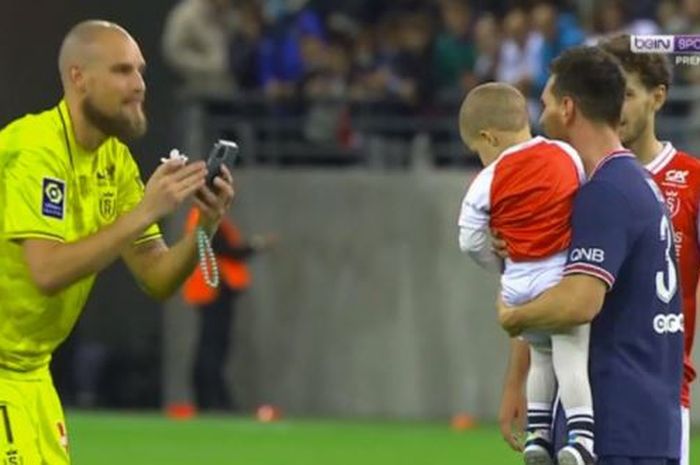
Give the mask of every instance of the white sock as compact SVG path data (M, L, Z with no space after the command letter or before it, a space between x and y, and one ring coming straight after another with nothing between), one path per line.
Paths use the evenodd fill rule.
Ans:
M530 350L531 360L527 383L528 415L528 425L527 430L530 435L537 435L532 437L539 437L551 443L552 405L556 388L556 381L552 361L552 355L550 349L539 349L531 346Z
M568 333L552 335L553 363L559 385L560 398L566 414L569 434L571 439L581 444L592 453L594 446L594 417L592 397L588 374L589 325L583 325L571 329Z

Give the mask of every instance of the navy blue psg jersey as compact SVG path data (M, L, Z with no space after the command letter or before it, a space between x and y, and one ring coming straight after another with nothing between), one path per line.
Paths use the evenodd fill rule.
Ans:
M602 280L608 288L602 309L591 325L590 356L590 377L594 403L596 452L600 456L655 457L674 459L679 457L681 438L680 400L683 356L683 323L680 298L679 275L676 264L672 225L666 213L662 195L649 175L628 151L613 152L600 162L585 185L580 189L574 203L572 221L572 242L564 274L587 274Z

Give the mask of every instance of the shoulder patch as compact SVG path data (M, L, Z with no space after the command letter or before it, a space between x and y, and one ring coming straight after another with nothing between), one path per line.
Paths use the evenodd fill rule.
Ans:
M65 181L59 179L44 177L42 184L42 215L60 219L64 219L65 193Z

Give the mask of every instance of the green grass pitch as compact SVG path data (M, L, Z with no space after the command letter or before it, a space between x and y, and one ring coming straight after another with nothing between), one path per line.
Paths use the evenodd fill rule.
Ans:
M204 416L186 421L172 421L159 414L91 413L73 411L67 413L71 452L74 465L98 464L103 465L209 465L230 464L253 465L514 465L522 464L518 455L508 449L494 426L484 426L461 432L452 430L447 423L384 422L292 419L271 423L261 423L251 418ZM696 436L691 447L697 451L700 446L700 436ZM691 460L693 464L700 465L700 460Z

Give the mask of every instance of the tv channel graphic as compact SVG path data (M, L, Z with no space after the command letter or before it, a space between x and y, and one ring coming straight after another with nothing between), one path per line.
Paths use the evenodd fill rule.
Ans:
M700 35L631 35L631 50L635 53L651 53L674 54L700 54Z
M682 55L674 55L674 65L696 66L700 66L700 54L690 55L692 54L686 54Z

